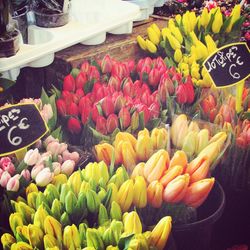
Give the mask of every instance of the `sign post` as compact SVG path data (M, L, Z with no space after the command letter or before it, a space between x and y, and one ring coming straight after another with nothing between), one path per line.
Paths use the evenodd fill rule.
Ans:
M237 84L236 97L236 111L240 112L242 108L241 106L243 89L244 89L244 80L248 78L250 74L250 51L246 43L240 42L226 45L220 48L216 51L208 58L207 58L203 64L210 76L212 81L216 88L223 88L231 86Z
M48 128L46 123L43 119L36 105L34 104L28 104L23 104L11 105L1 108L0 109L0 156L8 155L14 153L21 156L26 150L26 148L36 142L48 132Z

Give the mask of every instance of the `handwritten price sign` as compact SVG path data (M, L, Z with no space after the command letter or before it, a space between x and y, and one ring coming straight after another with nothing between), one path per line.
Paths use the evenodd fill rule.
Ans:
M35 104L18 104L1 108L0 111L0 156L11 154L23 149L24 148L33 144L48 132L48 128L47 125L41 116L39 110Z
M204 63L205 67L212 79L216 87L227 87L237 83L249 77L250 69L250 52L248 47L246 43L233 43L235 44L230 44L222 47L211 55Z

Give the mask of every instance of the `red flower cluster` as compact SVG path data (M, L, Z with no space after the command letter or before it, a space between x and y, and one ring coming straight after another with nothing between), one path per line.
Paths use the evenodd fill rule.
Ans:
M70 116L67 123L69 131L74 134L79 134L83 125L91 120L95 125L95 129L103 134L107 134L112 133L117 127L125 131L131 124L134 129L139 122L139 113L143 113L145 126L151 119L158 118L161 110L161 103L166 103L166 99L168 95L176 94L177 102L181 104L186 103L192 103L194 100L194 90L191 78L187 78L183 83L181 74L177 73L174 68L168 69L165 64L162 58L152 59L148 57L139 61L136 66L133 60L123 62L119 62L112 59L107 55L99 63L99 68L86 62L81 65L80 72L75 78L70 74L64 78L63 87L60 99L57 100L57 108L60 115L64 117ZM137 73L138 77L133 81L131 77Z

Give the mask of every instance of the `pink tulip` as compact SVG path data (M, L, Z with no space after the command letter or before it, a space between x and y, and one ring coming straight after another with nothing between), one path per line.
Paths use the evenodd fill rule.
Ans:
M1 176L0 183L0 185L4 188L5 188L8 182L11 177L11 175L6 171L4 171Z
M112 68L111 75L113 76L117 76L121 79L123 79L124 75L124 71L123 67L121 63L114 63Z
M41 157L39 152L38 149L31 149L25 154L24 161L25 163L30 166L34 165L39 161L40 157Z
M167 68L167 67L162 57L157 57L156 60L156 64L158 68L164 68L166 72Z
M58 155L57 161L58 161L61 165L63 161L63 159L62 155ZM67 151L67 150L66 149L66 151Z
M114 113L114 104L112 100L111 96L106 96L102 101L101 107L102 105L102 110L105 116L108 117L109 115Z
M84 92L83 89L77 89L76 91L76 95L79 100L84 96Z
M84 109L86 110L87 108L91 108L92 104L92 102L89 97L90 96L85 96L81 98L79 102L78 109L79 107L79 112L81 115Z
M64 162L61 166L61 173L66 174L68 176L70 176L74 170L75 166L75 162L72 160L68 160Z
M67 110L66 112L67 107L65 101L62 99L58 99L56 102L57 109L59 114L63 116L64 116L67 114Z
M4 171L3 172L2 168L0 168L0 180L1 178L1 177Z
M52 158L52 154L49 150L49 152L46 152L42 154L40 159L39 160L36 164L37 165L42 164L47 161L49 161L50 158Z
M70 92L74 92L75 90L75 88L76 86L74 77L70 74L66 76L65 77L63 83L63 90L69 91Z
M76 103L72 102L68 107L67 110L67 114L70 115L74 116L78 116L79 112L79 111L78 107Z
M76 89L80 89L83 90L85 85L86 84L88 79L87 78L87 74L84 72L80 72L77 76L75 82L76 80Z
M133 72L135 69L135 61L131 59L123 63L126 64L127 68L128 68L129 72Z
M54 142L55 141L59 142L59 140L54 138L54 137L50 135L50 136L47 137L44 141L45 147L47 147L47 146L50 142Z
M188 98L188 94L187 92L184 84L179 84L181 85L177 86L176 90L176 94L177 102L180 104L185 104L187 102Z
M59 154L62 154L66 149L67 151L68 145L65 143L60 143L60 149Z
M101 62L101 67L102 73L107 74L105 73L110 73L112 69L112 61L109 55L105 55Z
M152 118L158 118L160 113L160 106L158 102L153 102L148 109L149 109L151 119Z
M71 117L70 117L67 123L67 127L69 131L73 134L77 134L76 135L81 133L81 126L80 122L77 118Z
M80 156L78 152L72 152L70 156L71 161L72 160L77 164L80 158Z
M136 69L136 70L138 73L142 71L141 70L144 64L144 59L140 59L137 64Z
M114 101L114 105L115 111L117 114L125 104L125 100L123 96L121 95L123 94L119 94Z
M118 118L116 114L110 114L107 119L107 125L106 123L107 131L108 133L112 133L118 126L119 125Z
M153 87L157 87L159 83L161 77L160 73L158 69L154 68L155 69L151 69L150 73L149 71L148 79L149 85L151 85Z
M41 172L44 168L44 164L42 163L38 165L36 165L34 166L31 171L31 178L34 180L40 171Z
M95 103L92 110L92 119L95 123L96 121L98 116L102 114L100 113L99 112L99 111L97 107L98 103ZM101 110L100 111L101 113Z
M35 179L37 186L44 187L46 186L53 180L54 174L55 173L51 172L49 168L45 168L41 170L37 175Z
M128 127L129 127L129 126L131 122L131 116L129 110L125 107L123 107L120 111L118 117L119 115L119 118L121 122L121 129L124 130Z
M90 69L90 65L88 61L84 61L81 66L80 70L83 72L88 74Z
M19 175L16 175L12 177L8 180L8 182L6 186L6 190L9 191L17 192L19 189L20 183L19 179Z
M4 172L5 171L6 171L10 173L10 175L13 175L15 172L15 167L13 163L12 163L10 158L8 157L4 157L0 159L0 166Z
M67 150L65 150L62 155L63 162L67 160L70 160L71 158L71 153Z
M28 169L24 169L21 173L21 177L22 175L29 183L31 176L30 171Z
M108 86L110 86L115 87L113 88L117 91L120 91L121 87L121 79L117 76L115 75L110 77L108 82Z
M95 82L100 80L100 74L98 70L95 66L90 66L89 73L89 78L90 82L92 80Z
M144 115L144 124L146 125L148 122L150 118L150 113L148 107L145 105L143 104L137 107L137 111L140 113L142 112Z
M101 133L105 135L107 134L106 119L102 116L98 116L96 122L96 130Z
M52 165L53 171L55 176L61 173L61 164L58 162L53 162Z
M84 126L88 121L88 119L89 119L92 112L92 108L88 106L84 107L82 110L81 117L81 121Z
M147 65L144 65L141 70L140 75L140 79L143 83L145 80L145 76L146 78L149 74L151 70L151 67Z
M52 142L47 145L47 149L46 147L47 152L52 152L50 153L54 156L57 156L60 152L60 147L61 149L60 143L55 141L56 142Z
M50 104L45 104L43 107L42 111L41 112L43 113L43 117L47 123L53 116L53 112L52 107Z

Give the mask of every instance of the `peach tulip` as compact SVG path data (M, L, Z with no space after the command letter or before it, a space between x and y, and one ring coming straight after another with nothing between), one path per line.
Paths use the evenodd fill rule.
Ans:
M159 181L155 180L156 181L151 182L147 188L147 198L148 202L151 206L156 208L160 208L162 204L163 186Z
M183 166L185 168L187 166L188 162L187 156L185 152L181 150L179 150L175 152L171 160L170 159L169 168L170 168L177 165Z
M183 166L180 165L177 165L173 166L174 167L168 169L161 178L160 181L164 187L166 187L168 183L183 173Z

